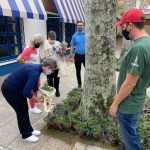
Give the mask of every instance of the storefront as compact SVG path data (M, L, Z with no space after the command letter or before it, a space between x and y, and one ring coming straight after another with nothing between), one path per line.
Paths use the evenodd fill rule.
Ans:
M56 32L57 36L57 40L62 41L66 41L68 44L68 48L67 55L69 52L70 42L73 34L76 32L76 25L77 21L83 21L85 20L84 15L84 9L83 0L42 0L46 11L47 11L47 32L51 30L53 30Z
M29 40L33 34L33 28L27 26L29 26L33 21L33 23L37 22L42 25L45 26L45 39L46 37L46 23L47 15L44 8L42 3L41 0L36 0L32 1L26 0L19 1L21 0L0 0L0 76L7 74L13 71L17 68L19 67L19 65L16 61L15 59L22 51L26 43L29 43ZM37 33L39 27L37 28L35 27L36 29L34 34Z
M53 30L56 32L58 41L65 41L69 44L71 40L72 36L76 31L76 23L81 20L84 21L83 0L0 0L0 76L7 74L12 72L20 66L15 59L22 51L24 49L25 45L29 44L31 37L35 34L42 34L46 41L47 37L47 33L51 30ZM67 53L69 53L69 46L68 44L68 49Z

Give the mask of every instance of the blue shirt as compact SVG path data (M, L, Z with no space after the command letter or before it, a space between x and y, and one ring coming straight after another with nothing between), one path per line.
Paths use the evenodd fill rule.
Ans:
M26 97L30 99L32 98L33 94L32 95L32 90L36 91L35 92L38 90L37 86L38 80L42 71L42 66L39 64L25 64L16 71L6 78L5 80L14 92L19 93L17 94L22 94Z
M71 46L75 46L75 53L83 55L84 53L85 55L85 50L86 52L85 47L85 35L84 31L81 35L79 32L76 32L72 37L71 43L70 44Z

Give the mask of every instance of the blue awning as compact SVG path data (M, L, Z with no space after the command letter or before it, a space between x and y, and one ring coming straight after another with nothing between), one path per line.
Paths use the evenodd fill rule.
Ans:
M31 18L44 20L47 19L47 14L44 8L43 4L41 0L0 0L0 16L10 16L26 18Z
M77 23L77 21L85 21L84 10L84 4L83 0L54 0L56 6L61 20L62 22L71 23Z

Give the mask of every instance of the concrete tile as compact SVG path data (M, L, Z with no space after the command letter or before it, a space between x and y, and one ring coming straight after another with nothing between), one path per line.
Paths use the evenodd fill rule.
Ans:
M109 149L105 149L94 146L89 146L91 145L87 146L86 150L107 150Z
M31 124L34 124L35 123L42 118L43 120L46 115L44 111L40 114L36 114L32 113L29 112L29 113ZM41 110L41 107L40 108ZM43 108L42 107L42 109L43 109Z
M19 134L20 134L18 129L17 122L16 118L12 119L14 120L9 121L6 125L1 127L0 130L0 138L1 136L0 141L0 145L4 147L5 147L15 139L16 139Z
M45 135L40 135L39 137L39 141L35 143L31 143L23 140L21 138L21 136L20 136L14 140L11 144L7 146L8 149L15 150L38 150L39 148L40 147L46 142L49 137Z
M36 129L40 130L45 127L43 126L46 126L46 122L42 119L39 120L35 123L33 124L33 128Z
M8 107L8 109L6 105L6 107L1 107L1 106L0 104L1 109L0 110L0 115L1 113L0 118L0 127L1 127L6 124L6 123L10 121L15 117L15 113L12 108Z
M82 143L77 142L72 150L86 150L86 145Z
M4 147L0 146L0 150L4 150Z
M51 138L53 137L49 137L49 139L39 148L36 150L71 150L71 146L66 143L63 141L57 139Z

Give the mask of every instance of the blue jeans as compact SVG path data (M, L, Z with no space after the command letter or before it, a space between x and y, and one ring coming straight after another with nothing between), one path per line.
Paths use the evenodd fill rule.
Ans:
M139 135L138 126L138 122L140 118L141 112L134 114L126 114L118 112L117 116L118 118L120 128L120 132L126 147L126 150L141 150L140 140Z

